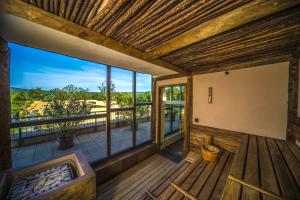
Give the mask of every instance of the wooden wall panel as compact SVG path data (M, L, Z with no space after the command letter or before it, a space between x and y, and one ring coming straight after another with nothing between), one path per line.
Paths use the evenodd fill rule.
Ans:
M239 147L240 141L243 134L238 132L231 131L220 129L209 127L198 125L191 125L190 136L190 146L192 151L200 152L201 145L204 144L204 139L205 135L212 136L212 143L217 146L219 146L231 152L236 152Z
M300 142L300 118L298 118L298 108L299 84L299 64L300 50L298 49L293 55L290 61L289 70L289 74L288 95L288 111L287 116L288 114L287 135L287 139L293 142L297 141Z

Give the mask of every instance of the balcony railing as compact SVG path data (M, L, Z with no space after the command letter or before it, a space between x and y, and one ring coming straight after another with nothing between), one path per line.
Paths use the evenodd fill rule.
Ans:
M11 140L19 140L32 137L50 135L55 133L59 130L52 125L66 122L79 121L80 122L76 130L77 131L85 129L92 129L91 131L105 130L107 114L106 112L104 113L92 113L88 115L74 116L70 117L56 118L51 118L48 116L38 116L17 118L13 118L11 124ZM132 117L127 118L119 113L127 109L122 109L118 108L120 109L116 109L112 112L111 121L112 128L127 125L132 123ZM146 115L138 120L150 121L150 115Z

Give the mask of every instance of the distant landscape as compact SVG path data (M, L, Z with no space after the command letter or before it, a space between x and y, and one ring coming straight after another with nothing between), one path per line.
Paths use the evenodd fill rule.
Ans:
M106 112L106 87L103 82L98 88L100 92L92 92L86 89L72 85L68 85L60 89L42 90L41 88L27 89L12 87L10 88L11 104L11 108L12 118L37 117L43 116L44 110L48 103L57 100L61 100L76 99L87 102L91 107L91 113L100 112ZM113 107L132 107L132 92L116 92L114 84L112 84L111 89L111 98ZM137 102L151 102L151 91L145 92L137 92ZM150 112L148 107L137 109L137 114L142 116ZM75 115L77 113L72 113Z

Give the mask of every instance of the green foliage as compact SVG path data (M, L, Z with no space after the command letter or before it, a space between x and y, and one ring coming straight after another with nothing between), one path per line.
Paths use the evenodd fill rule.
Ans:
M36 88L34 89L30 89L27 94L28 94L29 99L38 101L42 101L44 98L44 94L45 94L43 90L40 88Z
M71 117L79 115L86 115L90 114L91 107L87 103L85 94L87 91L77 87L73 85L68 85L61 90L57 89L52 91L51 101L47 105L44 109L44 114L53 118L60 118ZM74 133L78 127L78 125L83 121L70 121L66 122L48 125L53 129L58 130L58 135L65 135Z
M28 109L33 102L33 100L27 93L19 91L14 91L16 92L12 92L10 96L11 100L11 112L13 117L20 117L27 116L29 113Z
M102 82L98 88L100 92L91 92L87 89L83 89L83 88L72 85L67 86L62 89L54 89L47 91L43 90L40 88L36 88L28 90L15 89L11 90L11 103L12 113L13 117L19 117L28 116L31 114L29 108L33 103L35 101L49 102L49 104L44 111L44 115L53 117L58 118L69 116L73 114L86 114L84 106L87 106L86 100L91 100L106 101L106 93L107 91L106 82ZM111 93L112 101L116 101L116 102L120 108L132 107L132 100L133 94L130 92L116 92L115 89L116 88L114 82L111 85ZM146 102L151 102L152 93L150 91L146 92L137 92L137 103ZM142 106L137 109L137 116L140 117L144 116L149 113L149 108L146 106ZM132 111L123 111L120 115L121 118L127 119L132 117ZM70 106L67 107L66 102L70 102ZM48 110L51 108L51 112Z

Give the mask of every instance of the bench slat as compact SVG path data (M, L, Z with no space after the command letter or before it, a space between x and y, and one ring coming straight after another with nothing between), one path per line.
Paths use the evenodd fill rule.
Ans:
M244 181L254 185L260 186L259 168L258 161L257 141L257 137L250 134L249 138L249 142L247 154L246 168L245 169ZM255 199L259 200L260 199L260 195L258 191L252 189L247 187L243 187L242 194L242 199Z
M294 181L292 176L287 166L286 165L284 160L276 144L274 139L267 138L267 142L269 147L270 153L273 163L276 174L278 178L279 184L283 193L284 197L288 199L300 199L300 193L299 189Z
M261 187L266 189L279 195L281 195L280 189L276 179L276 175L274 170L273 165L265 138L263 137L258 137L258 141L259 157L260 162L261 180ZM267 195L263 194L263 199L265 200L269 200L273 199L273 198Z

